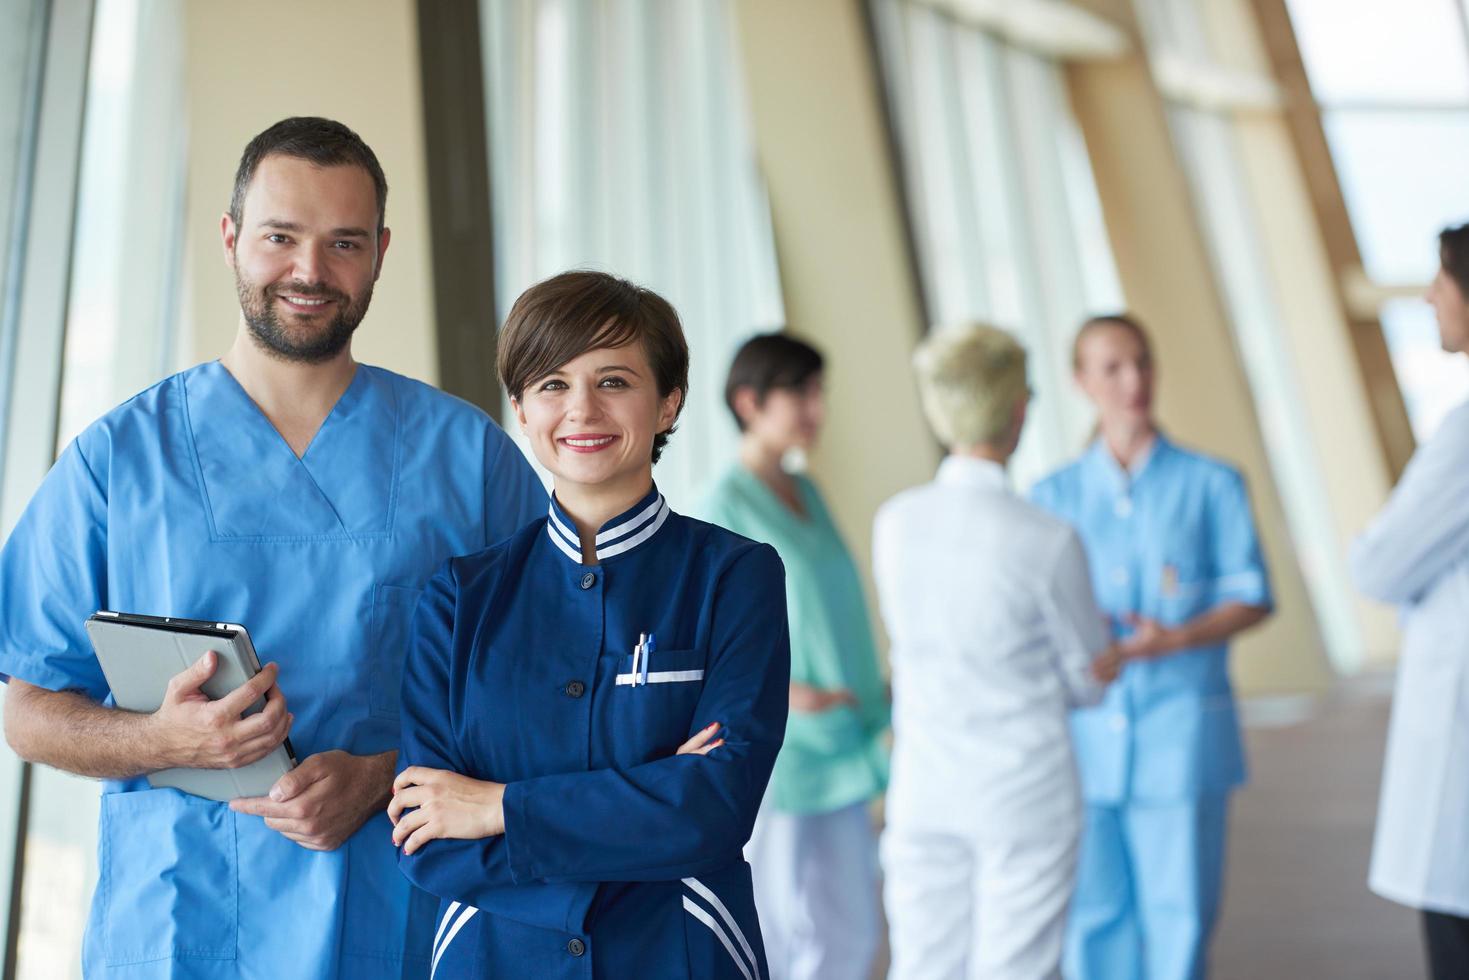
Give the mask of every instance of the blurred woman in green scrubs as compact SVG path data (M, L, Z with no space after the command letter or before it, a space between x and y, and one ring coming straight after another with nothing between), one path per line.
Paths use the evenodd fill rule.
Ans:
M790 716L785 738L747 854L753 870L756 902L767 947L771 980L849 979L869 976L880 924L875 837L868 806L886 786L888 763L884 739L890 712L858 571L813 481L784 465L793 451L809 451L818 439L824 418L823 358L815 348L786 334L753 337L738 352L729 371L725 397L742 434L739 458L713 485L700 516L745 536L774 546L785 564L791 644Z

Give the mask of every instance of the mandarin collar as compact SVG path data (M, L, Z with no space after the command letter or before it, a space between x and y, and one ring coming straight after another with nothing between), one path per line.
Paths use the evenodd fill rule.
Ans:
M634 550L650 541L664 524L670 512L667 502L654 485L648 493L632 507L603 524L596 535L594 562L598 563ZM553 544L569 559L578 565L582 563L581 544L574 520L566 513L553 493L550 501L546 531Z

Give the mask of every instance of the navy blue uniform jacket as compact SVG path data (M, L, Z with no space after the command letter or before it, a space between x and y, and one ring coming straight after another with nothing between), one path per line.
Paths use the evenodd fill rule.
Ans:
M553 501L549 515L488 550L452 561L428 586L416 612L404 678L400 767L426 766L505 783L503 838L431 841L399 864L411 881L441 899L432 950L435 977L554 978L690 977L759 980L767 976L748 866L741 857L783 736L788 707L789 651L783 568L775 551L710 524L673 514L655 488L643 501L599 530L596 564L583 567L573 523ZM722 722L725 744L706 756L674 756L679 745L711 722ZM646 684L630 684L633 648L642 632L657 637Z

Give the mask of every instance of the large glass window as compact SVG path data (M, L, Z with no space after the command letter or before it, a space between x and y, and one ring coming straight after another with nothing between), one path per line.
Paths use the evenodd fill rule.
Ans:
M35 136L35 115L39 98L39 81L45 33L45 4L39 0L0 0L0 467L3 467L5 418L15 348L14 337L18 319L17 291L19 244L24 232Z
M13 189L0 213L0 243L5 284L4 327L14 327L4 355L15 359L16 394L3 403L24 402L26 415L11 410L7 444L0 463L13 463L4 476L5 531L33 491L57 447L117 402L166 374L178 281L183 195L182 0L67 0L46 4L0 3L0 135L0 189ZM19 820L25 820L24 853L19 868L6 859L0 894L9 899L11 871L22 873L15 977L54 980L79 976L82 936L97 875L95 847L99 784L42 767L29 767L29 805L20 813L20 767L8 750L0 749L0 858L8 857Z
M185 184L182 0L97 0L77 207L77 221L67 313L58 450L94 419L169 373L177 324Z
M1402 0L1390 4L1367 0L1288 0L1288 8L1317 101L1368 278L1386 287L1427 284L1438 268L1436 234L1445 226L1469 221L1469 182L1463 178L1469 163L1469 49L1464 7L1456 0ZM1420 441L1430 435L1448 410L1469 396L1469 359L1441 352L1430 314L1406 301L1389 301L1380 312L1387 344L1413 429Z
M0 0L0 471L4 471L9 383L14 364L19 305L16 299L20 246L23 237L31 168L34 160L35 116L39 100L39 78L45 35L45 4L40 0ZM10 915L10 879L15 866L15 852L23 769L19 760L0 739L0 923L8 923ZM7 954L6 940L0 937L0 964Z
M1260 429L1310 599L1330 655L1338 666L1350 669L1362 655L1360 635L1342 553L1329 510L1320 504L1329 497L1321 463L1306 416L1297 366L1286 341L1288 329L1265 262L1267 251L1242 162L1233 120L1227 110L1201 107L1165 89L1169 126L1187 177L1258 417L1269 422ZM1194 0L1138 0L1137 8L1150 55L1206 74L1235 68L1219 56Z
M687 510L704 482L734 455L735 433L722 400L725 371L736 346L753 332L780 328L783 320L769 210L756 167L736 55L730 0L482 0L498 302L502 318L520 292L538 280L568 269L590 266L622 276L660 292L680 311L692 352L691 391L678 434L657 469L657 481L675 507Z
M980 320L1013 331L1028 348L1036 399L1012 469L1019 484L1029 483L1084 447L1092 416L1070 381L1070 342L1087 315L1121 310L1123 304L1089 164L1056 64L914 0L872 0L881 57L902 158L927 305L935 327Z

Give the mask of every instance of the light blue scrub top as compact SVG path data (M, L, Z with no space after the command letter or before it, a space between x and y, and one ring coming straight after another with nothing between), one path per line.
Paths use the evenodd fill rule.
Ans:
M1268 607L1273 603L1243 477L1228 464L1176 446L1160 434L1149 457L1131 473L1122 468L1099 440L1081 458L1035 485L1032 500L1076 526L1086 546L1098 605L1110 617L1115 638L1124 638L1132 631L1120 618L1130 612L1176 627L1226 602ZM1100 705L1072 713L1072 728L1085 798L1091 803L1114 805L1130 801L1174 802L1223 793L1245 781L1245 759L1227 661L1227 642L1182 651L1154 660L1129 662Z
M82 626L97 609L244 623L263 659L281 663L280 685L296 718L290 737L299 758L335 748L366 756L399 745L399 691L410 619L423 585L448 556L480 550L545 512L547 496L519 450L482 411L422 384L364 364L299 460L228 371L214 361L166 379L97 420L64 450L0 554L0 674L52 689L77 689L100 701L110 693ZM142 778L103 785L96 889L83 954L87 975L123 978L377 978L426 975L435 900L411 887L398 871L386 814L377 814L335 852L312 852L265 827L263 820L172 789L150 789Z

